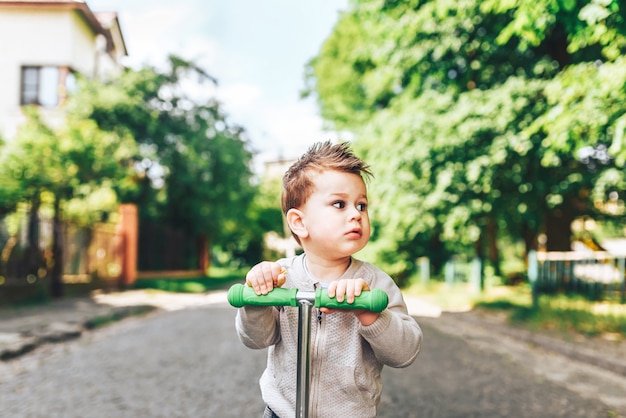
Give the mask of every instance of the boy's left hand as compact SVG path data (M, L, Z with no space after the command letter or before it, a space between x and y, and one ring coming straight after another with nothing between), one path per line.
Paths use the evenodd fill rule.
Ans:
M362 277L357 279L345 279L331 282L329 285L327 291L330 298L336 297L338 302L343 302L345 299L349 304L353 303L356 297L360 296L361 292L370 290L369 286Z
M369 291L370 289L364 279L360 278L356 279L344 279L336 281L330 283L327 291L330 298L336 297L337 301L340 302L347 301L349 304L354 303L355 297L359 297L362 291ZM378 318L379 314L366 310L350 310L350 311L354 313L363 325L369 325L372 323ZM341 312L346 312L349 310L323 308L319 310L324 313Z

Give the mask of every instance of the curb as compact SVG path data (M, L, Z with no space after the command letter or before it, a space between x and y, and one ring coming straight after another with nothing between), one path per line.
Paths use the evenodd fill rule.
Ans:
M87 319L79 322L51 322L31 331L23 332L0 332L0 361L4 361L14 359L35 349L45 344L63 342L81 337L85 331L105 326L131 316L137 316L146 314L157 309L156 307L149 305L137 305L133 306L112 307L107 313L95 314Z

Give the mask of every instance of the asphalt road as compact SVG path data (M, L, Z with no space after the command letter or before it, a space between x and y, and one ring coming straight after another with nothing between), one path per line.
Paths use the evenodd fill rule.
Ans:
M248 350L238 340L234 330L235 308L220 303L170 312L160 311L141 318L132 318L88 334L76 341L46 346L0 367L0 417L52 418L121 417L261 417L263 408L257 381L264 368L266 350ZM439 326L435 318L418 318L425 335L423 350L415 363L406 369L384 369L384 392L378 416L403 418L416 417L612 417L623 415L594 396L584 396L546 377L492 341L478 344Z

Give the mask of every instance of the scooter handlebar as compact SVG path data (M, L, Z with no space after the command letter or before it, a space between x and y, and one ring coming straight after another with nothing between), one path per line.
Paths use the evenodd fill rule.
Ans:
M355 297L353 303L349 303L345 300L339 303L335 297L331 298L328 295L326 289L317 289L316 292L315 306L333 309L348 309L355 310L359 309L366 310L378 313L382 312L388 306L388 295L383 291L379 289L374 289L367 291L362 291L360 295Z
M236 284L231 286L227 294L227 299L232 306L239 308L245 306L297 306L297 300L296 295L298 290L294 288L290 289L276 288L264 295L258 295L255 293L253 288L242 284Z
M265 295L258 295L254 292L253 288L242 284L234 284L229 290L227 296L229 303L233 306L239 308L245 306L297 306L299 300L305 299L309 299L308 293L302 292L308 296L299 297L298 289L275 288ZM328 295L327 290L319 288L315 291L315 299L310 301L318 308L323 307L331 309L350 309L354 310L359 309L367 310L378 313L383 311L388 306L388 295L383 291L379 289L374 289L367 291L362 291L360 295L356 297L353 303L349 303L345 300L342 302L338 302L335 297L331 298Z

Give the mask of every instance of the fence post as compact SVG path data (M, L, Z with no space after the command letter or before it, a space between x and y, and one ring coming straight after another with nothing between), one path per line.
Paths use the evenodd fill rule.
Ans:
M136 205L132 204L122 204L119 209L121 216L119 227L123 238L124 246L124 253L121 272L120 285L123 288L131 288L135 281L137 273L138 236L138 210Z
M484 289L482 277L482 262L480 258L476 257L472 259L470 274L470 280L474 290L477 293L481 293Z
M445 265L445 281L448 286L452 286L454 283L455 267L453 262L451 261L447 261Z
M428 285L430 278L430 267L429 258L427 257L419 257L418 260L420 275L421 280L421 284L424 286Z
M538 308L538 273L538 263L536 250L530 250L528 254L528 278L531 286L532 298L532 305L534 309Z

